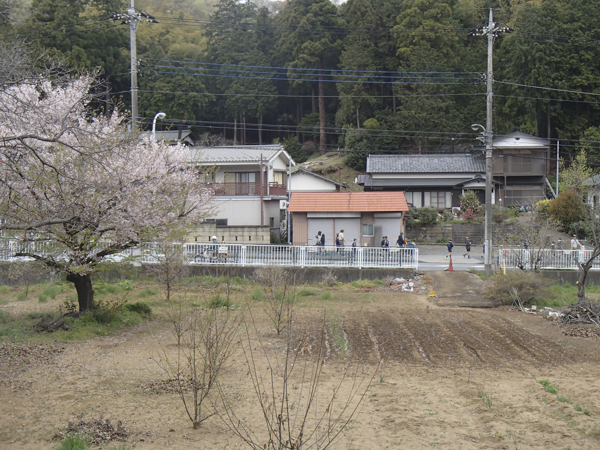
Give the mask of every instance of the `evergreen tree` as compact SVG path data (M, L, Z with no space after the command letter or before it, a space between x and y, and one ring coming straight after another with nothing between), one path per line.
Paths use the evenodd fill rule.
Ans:
M337 67L342 44L342 39L345 28L345 21L340 16L335 6L328 0L290 0L278 15L276 22L279 35L276 47L278 60L283 60L288 68L288 77L292 79L291 84L316 83L317 89L320 135L319 142L319 151L324 155L327 145L326 125L327 126L325 91L326 70ZM299 71L293 69L313 69L306 71Z

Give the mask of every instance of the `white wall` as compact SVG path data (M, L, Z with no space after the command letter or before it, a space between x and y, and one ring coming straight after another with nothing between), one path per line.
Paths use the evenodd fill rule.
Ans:
M302 172L293 172L291 178L291 188L292 192L336 192L336 185L332 183Z

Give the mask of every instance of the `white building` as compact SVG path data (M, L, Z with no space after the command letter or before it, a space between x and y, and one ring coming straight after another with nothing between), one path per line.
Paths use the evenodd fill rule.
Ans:
M217 227L229 227L228 231L224 229L216 236L225 236L229 243L254 242L259 235L260 243L268 243L264 236L266 230L268 236L270 231L278 234L286 228L285 217L288 195L288 172L291 166L295 165L294 161L281 145L259 145L251 146L193 147L188 148L190 162L198 167L204 180L214 191L214 214L206 222L215 223ZM262 227L262 231L256 234L248 233L248 227ZM202 236L199 240L204 241L206 237Z

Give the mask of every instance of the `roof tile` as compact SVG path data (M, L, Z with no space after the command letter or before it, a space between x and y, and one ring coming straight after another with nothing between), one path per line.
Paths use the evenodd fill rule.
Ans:
M408 206L403 192L379 191L372 192L318 193L292 193L289 208L289 212L397 212L408 211Z
M367 160L367 173L454 173L476 173L485 172L485 158L478 156L474 156L470 154L429 154L427 155L370 155Z

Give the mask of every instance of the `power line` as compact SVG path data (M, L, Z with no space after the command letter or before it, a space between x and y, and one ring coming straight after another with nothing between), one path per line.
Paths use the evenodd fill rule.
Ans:
M571 93L585 95L600 96L600 93L595 93L580 91L571 90L555 88L546 87L533 85L529 85L511 82L497 80L493 80L496 82L502 84L511 85L521 87L531 88L545 90L560 92Z

